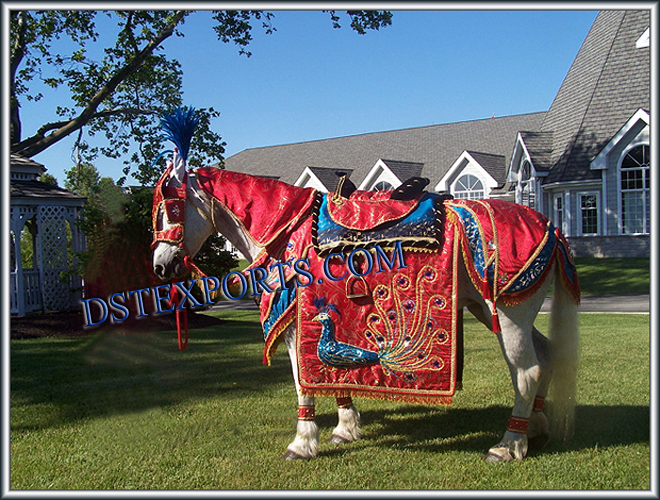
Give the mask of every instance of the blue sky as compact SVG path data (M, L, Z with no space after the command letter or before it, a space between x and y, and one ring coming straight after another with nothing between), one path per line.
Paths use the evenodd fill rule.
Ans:
M182 62L185 103L197 107L213 107L222 114L212 125L227 144L225 157L251 148L364 133L527 113L547 110L598 12L594 11L435 11L394 11L392 26L361 36L352 31L345 19L341 30L333 29L328 15L317 11L276 11L273 23L277 31L270 36L255 28L251 59L238 54L237 46L218 42L211 27L211 13L201 11L188 18L183 28L184 38L172 37L165 42L166 53ZM35 105L25 102L22 108L24 136L46 121L55 120L54 105L67 102L62 90ZM63 185L66 170L70 169L72 138L34 157ZM121 177L122 161L101 159L96 164L102 176Z

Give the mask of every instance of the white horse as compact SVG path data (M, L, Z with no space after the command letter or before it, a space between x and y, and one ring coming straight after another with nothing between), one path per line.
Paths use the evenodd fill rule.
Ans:
M497 335L505 359L509 368L515 396L510 423L500 440L488 450L485 459L489 461L523 460L530 445L544 443L551 436L564 440L572 436L575 401L578 342L577 304L559 277L558 263L555 267L533 296L520 305L510 307L502 304L496 305L501 331ZM154 201L154 230L157 237L179 227L183 230L178 238L156 237L153 247L153 266L155 274L164 281L186 274L185 257L193 259L205 240L213 233L220 233L251 262L265 251L265 245L252 235L244 219L250 218L251 196L256 195L234 185L225 187L237 192L233 207L221 202L200 186L198 170L175 174L176 166L165 173L159 183L179 188L179 200L185 199L185 216L178 224L165 215L164 204ZM300 407L308 410L300 414L295 439L289 444L284 459L300 458L309 459L317 456L319 440L317 426L313 418L314 399L301 393L297 371L296 326L294 321L288 328L284 338L289 354ZM491 330L493 306L474 286L459 254L459 273L456 289L459 308L466 308ZM355 441L361 438L359 411L348 397L338 408L338 423L330 440L335 443ZM555 284L548 337L544 337L533 325L553 280ZM544 415L543 404L552 380L550 421ZM254 178L245 174L231 173L236 177ZM224 186L214 186L219 191Z

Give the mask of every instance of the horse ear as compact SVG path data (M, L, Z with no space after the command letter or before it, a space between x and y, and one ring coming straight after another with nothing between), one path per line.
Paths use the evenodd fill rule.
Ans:
M172 158L172 170L170 176L171 181L171 185L178 187L182 185L186 174L186 162L178 153L177 148L175 148Z
M183 184L186 174L186 162L193 134L195 129L199 123L200 118L193 107L180 107L175 109L172 113L162 117L160 125L164 132L164 138L172 141L175 145L172 161L172 169L171 176L172 184L178 187Z

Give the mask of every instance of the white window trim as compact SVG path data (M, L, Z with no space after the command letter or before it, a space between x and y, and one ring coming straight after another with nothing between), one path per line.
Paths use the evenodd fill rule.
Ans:
M462 171L471 166L477 169L480 173L471 172L471 174L478 178L481 182L484 188L485 194L484 198L490 198L489 194L491 190L498 186L498 183L474 158L469 152L464 150L454 163L450 167L440 180L434 187L434 192L442 192L453 193L453 188L456 182L462 175ZM455 176L453 183L449 181Z
M600 215L601 213L601 191L581 191L576 193L577 203L576 207L577 211L577 223L576 232L578 236L596 236L601 235L601 231L602 219ZM582 233L582 205L581 200L582 196L591 196L596 195L597 226L596 233Z
M544 207L540 178L536 171L533 163L526 152L520 159L514 182L516 182L515 195L515 199L516 203L522 204L522 200L523 184L521 178L521 169L524 163L528 162L530 166L530 178L526 182L531 183L534 193L535 205L534 210L543 213Z
M449 193L455 196L457 182L466 175L470 175L476 178L480 182L482 186L482 190L484 194L481 199L487 199L489 190L487 185L481 177L474 172L470 172L466 173L462 173L455 178L450 187Z
M623 126L613 137L608 143L594 159L590 165L590 170L598 170L607 169L607 157L611 151L640 120L644 122L648 127L650 122L649 113L640 108ZM642 137L637 137L633 142L638 141L637 144L646 140ZM648 144L648 140L644 143Z
M561 198L562 202L562 210L563 214L561 227L557 228L565 235L566 234L567 218L567 214L566 197L564 192L560 192L558 193L554 193L552 197L552 218L555 225L558 218L558 213L556 207L556 200Z
M641 48L646 48L650 46L650 28L647 28L645 31L636 42L636 48L640 49Z
M618 234L626 236L645 235L650 234L650 221L646 221L649 228L649 233L623 233L623 203L622 199L623 195L621 188L621 166L624 158L633 148L640 146L650 146L646 141L632 141L622 153L617 162L617 203L618 205L617 216Z
M572 236L574 232L573 229L574 212L571 204L573 200L572 195L570 191L566 191L565 196L565 208L566 222L565 220L566 228L566 232L563 234L567 237Z
M381 181L386 181L396 188L403 183L380 158L372 168L358 187L359 190L372 190L377 183Z
M322 192L328 192L327 188L313 172L309 167L305 167L305 168L298 178L294 183L294 186L302 187L305 188L310 187Z

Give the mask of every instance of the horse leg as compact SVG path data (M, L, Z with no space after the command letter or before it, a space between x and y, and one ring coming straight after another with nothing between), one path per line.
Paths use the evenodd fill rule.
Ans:
M502 461L521 460L526 456L528 449L528 441L527 432L534 399L538 388L541 375L541 368L535 353L532 338L532 325L517 316L513 310L507 311L503 308L498 310L502 332L497 336L508 365L515 394L513 410L505 433L500 442L489 450L485 458L488 461Z
M352 399L349 395L348 397L337 397L338 415L338 426L333 431L329 442L336 444L341 444L354 441L359 440L361 436L360 423L360 415L353 403Z
M542 448L548 441L550 437L550 433L548 420L543 411L548 390L551 378L551 371L549 359L549 340L544 336L535 328L533 328L533 342L537 358L541 367L541 376L532 409L527 435L530 450L537 450Z
M527 433L531 429L533 437L541 436L547 432L547 422L541 412L536 415L531 415L536 396L544 397L549 383L549 374L545 368L547 364L546 343L544 337L538 332L534 333L533 322L542 304L552 280L548 279L532 297L519 306L511 307L503 306L498 308L498 313L501 332L497 334L499 342L510 372L515 395L513 410L507 429L501 441L490 449L485 458L489 461L510 461L516 459L521 460L526 456L529 444ZM492 303L477 296L475 292L468 289L466 298L471 299L465 304L477 319L492 330Z
M302 395L298 377L298 372L295 327L292 325L285 334L284 338L289 354L292 368L292 372L298 397L298 413L297 430L295 439L288 445L287 450L283 457L285 460L304 459L309 459L317 457L319 440L318 433L318 427L315 421L315 398Z
M550 435L548 420L543 412L546 398L551 378L549 355L549 340L534 327L532 327L532 341L540 369L540 375L536 392L532 405L527 431L528 449L537 450L543 447L549 439ZM490 315L490 308L476 302L472 302L467 305L468 310L481 322L490 329L492 325L492 319ZM496 450L491 454L487 455L488 459L494 461L500 461L500 450ZM517 380L512 376L515 390ZM511 454L505 453L507 459L511 460Z

